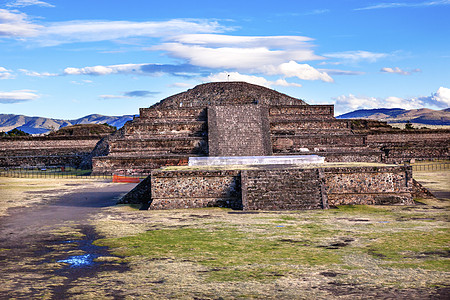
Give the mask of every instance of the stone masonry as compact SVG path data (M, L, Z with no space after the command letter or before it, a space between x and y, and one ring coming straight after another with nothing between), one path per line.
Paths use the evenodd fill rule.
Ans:
M123 198L122 202L127 203L146 202L150 209L196 208L213 206L247 210L289 210L322 209L332 206L355 204L413 204L412 197L414 186L410 166L401 166L378 164L360 164L356 166L345 164L328 163L321 166L282 165L278 166L245 166L238 168L229 169L225 167L212 170L197 170L190 167L180 167L175 170L166 169L154 170L151 175L151 185L148 179Z
M337 120L334 116L334 105L308 105L302 100L296 99L267 88L242 82L217 82L199 85L185 92L169 97L150 107L140 109L140 116L129 122L119 131L100 142L92 153L92 165L94 173L109 173L149 175L154 169L171 165L186 165L189 157L228 155L289 155L316 154L324 157L329 162L381 162L398 163L415 159L445 159L450 157L449 145L450 131L438 131L420 130L407 132L394 130L386 124L381 122L376 130L364 129L360 120Z
M232 106L214 106L208 107L208 136L209 156L264 156L272 154L268 117L268 110L264 107L251 104L250 105Z

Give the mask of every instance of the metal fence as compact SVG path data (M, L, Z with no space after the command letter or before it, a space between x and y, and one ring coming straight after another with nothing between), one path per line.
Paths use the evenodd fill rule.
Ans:
M412 170L415 171L429 171L446 170L450 170L450 162L435 162L437 163L412 164Z
M45 166L40 167L14 167L0 168L0 177L28 178L68 178L75 179L73 178L82 179L112 179L113 174L109 173L92 175L92 170L88 169L77 169L72 167L64 166Z

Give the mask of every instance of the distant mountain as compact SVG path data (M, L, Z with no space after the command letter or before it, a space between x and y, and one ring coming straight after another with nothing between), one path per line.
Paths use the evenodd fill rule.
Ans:
M128 121L133 119L134 115L114 116L107 116L95 114L89 115L78 119L70 120L56 119L40 117L31 117L22 115L6 114L0 114L0 131L6 132L16 128L31 134L44 134L67 126L81 124L101 124L105 123L120 128Z
M335 117L341 119L375 119L381 121L385 121L389 123L404 123L409 122L430 125L450 125L450 107L442 110L434 110L426 108L420 109L407 110L399 108L387 109L389 108L382 108L378 109L365 109L357 110Z

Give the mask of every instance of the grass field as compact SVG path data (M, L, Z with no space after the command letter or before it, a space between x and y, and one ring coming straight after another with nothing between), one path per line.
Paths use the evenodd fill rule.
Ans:
M280 212L256 212L248 213L217 208L142 212L127 206L112 207L95 220L96 227L106 238L95 243L112 248L114 254L123 258L132 268L128 273L109 275L127 284L130 294L160 298L281 298L362 298L366 297L423 298L441 292L450 282L450 264L449 199L419 199L417 206L342 206L337 209L314 211ZM448 171L418 172L415 177L430 186L433 191L449 191ZM107 283L111 278L106 275L98 286Z
M110 256L102 256L96 259L113 264L127 263L127 270L102 271L90 276L81 276L71 282L65 294L70 299L113 299L118 297L126 299L333 299L401 298L405 299L448 298L450 277L450 240L449 221L450 199L445 198L449 191L449 170L414 172L414 177L442 197L438 199L419 199L416 206L344 206L328 210L272 212L267 211L247 212L216 208L156 211L141 211L132 206L115 206L103 209L89 221L103 238L95 241L95 245L108 246L111 251ZM0 207L24 204L28 205L45 200L46 195L67 192L86 181L67 180L51 181L47 179L0 179ZM79 238L80 234L71 224L54 233L69 239ZM35 273L45 266L58 269L58 263L34 265ZM66 279L55 281L39 282L41 286L59 285ZM51 190L40 198L28 191ZM61 244L67 248L71 244ZM26 276L18 273L13 276ZM15 289L25 288L16 285Z

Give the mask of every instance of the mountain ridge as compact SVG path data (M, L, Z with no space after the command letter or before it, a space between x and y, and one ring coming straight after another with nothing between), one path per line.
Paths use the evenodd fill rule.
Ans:
M21 130L30 134L45 134L67 126L81 124L101 124L105 123L120 128L128 121L133 119L134 115L113 116L109 116L97 114L92 114L76 119L69 120L48 118L35 116L32 117L23 115L7 114L0 114L0 131L6 132L16 128Z
M406 122L417 123L427 125L450 125L450 107L442 110L435 110L427 108L415 109L409 110L398 108L380 108L378 109L362 109L343 114L336 117L338 119L373 119L390 123L408 123Z

